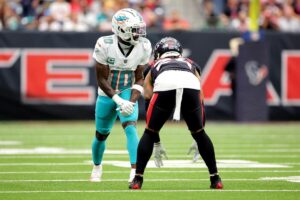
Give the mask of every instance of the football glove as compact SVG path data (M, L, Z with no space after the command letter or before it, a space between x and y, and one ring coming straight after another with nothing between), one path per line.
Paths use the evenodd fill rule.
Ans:
M120 112L123 116L127 116L131 115L134 111L134 107L135 103L129 101L125 101L120 107Z
M112 97L113 101L120 107L116 110L120 110L120 112L123 116L127 116L133 113L134 111L134 105L136 104L127 100L125 100L116 94Z
M200 156L197 144L195 140L194 140L192 144L189 149L187 154L190 155L194 150L193 162L196 162L199 158Z
M154 160L156 167L160 168L161 167L163 166L163 162L162 160L163 158L168 159L166 152L166 151L160 142L156 142L158 143L154 143L154 147L153 152L154 156Z

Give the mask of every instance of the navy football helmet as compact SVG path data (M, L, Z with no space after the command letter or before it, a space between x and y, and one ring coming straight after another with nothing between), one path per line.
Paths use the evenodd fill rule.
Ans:
M176 38L168 37L164 37L166 38L162 38L159 42L158 41L154 48L154 60L156 60L160 58L169 57L174 57L181 56L182 54L182 47L178 40L174 39Z

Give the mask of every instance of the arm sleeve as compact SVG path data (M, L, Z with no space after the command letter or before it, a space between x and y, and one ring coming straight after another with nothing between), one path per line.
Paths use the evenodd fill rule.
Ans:
M105 46L106 47L104 43L102 38L99 38L96 43L95 46L93 54L93 57L97 62L101 64L108 65L107 60L107 54L106 50Z

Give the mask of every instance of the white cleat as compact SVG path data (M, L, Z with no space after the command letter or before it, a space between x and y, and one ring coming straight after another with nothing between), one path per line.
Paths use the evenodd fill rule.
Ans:
M133 180L135 176L135 170L137 169L132 168L131 169L128 182L131 183Z
M99 182L101 181L102 173L102 165L94 165L91 175L90 180L92 182Z

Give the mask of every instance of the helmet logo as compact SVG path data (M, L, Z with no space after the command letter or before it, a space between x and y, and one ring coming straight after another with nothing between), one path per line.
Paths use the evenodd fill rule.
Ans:
M129 18L127 16L123 15L118 15L120 16L116 16L115 18L117 22L117 23L121 24L128 20Z
M165 41L167 42L163 45L163 48L176 49L178 49L176 47L176 43L174 41L170 40L169 41Z

